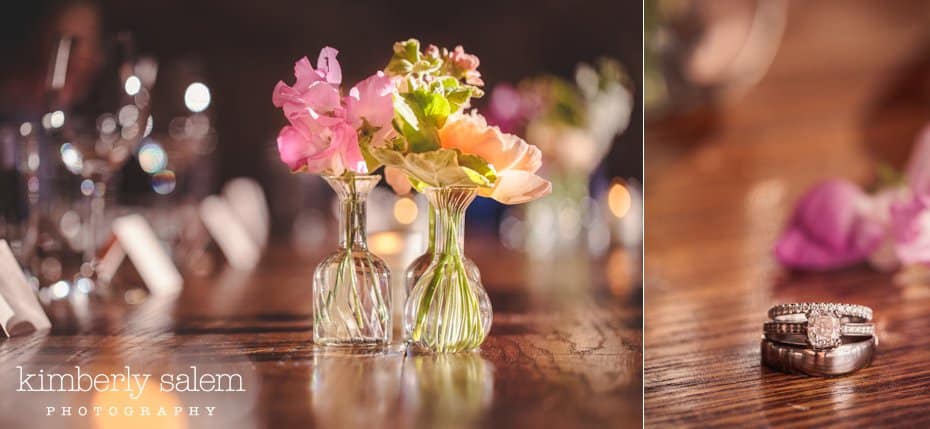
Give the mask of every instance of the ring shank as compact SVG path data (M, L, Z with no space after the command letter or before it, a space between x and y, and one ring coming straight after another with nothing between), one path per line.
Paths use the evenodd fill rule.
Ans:
M872 361L877 345L877 338L873 336L861 341L850 342L829 350L816 350L809 348L775 342L769 339L763 338L760 344L762 362L771 368L782 372L815 376L835 376L848 374L868 366Z

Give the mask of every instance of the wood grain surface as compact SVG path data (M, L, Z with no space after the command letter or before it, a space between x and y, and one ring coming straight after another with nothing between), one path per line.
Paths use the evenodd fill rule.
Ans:
M491 334L478 353L439 356L406 354L400 343L379 351L351 354L317 348L312 343L311 277L320 255L302 255L282 246L272 247L255 273L225 271L203 279L187 279L183 294L175 299L150 298L137 305L110 303L59 303L49 308L55 325L50 335L0 339L0 427L170 427L288 428L303 427L641 427L642 374L641 293L637 281L610 282L601 262L591 266L591 284L564 285L554 290L542 290L527 282L525 274L531 267L520 255L497 247L493 238L469 237L469 252L479 265L495 311ZM168 374L189 373L192 364L201 372L241 374L246 392L168 393L149 392L137 401L121 400L129 405L216 405L216 417L142 418L45 417L46 406L74 406L119 403L120 397L86 393L17 392L17 364L31 371L74 372L74 366L97 373L119 372L128 364L137 373Z
M829 177L843 177L866 185L874 181L878 151L906 152L916 129L911 116L873 112L887 101L877 102L926 40L927 6L921 2L800 1L791 3L785 39L768 74L756 87L712 112L704 112L709 126L700 134L680 130L676 122L651 124L646 134L645 422L646 427L921 427L930 426L930 276L923 272L879 273L863 266L832 273L810 274L786 272L774 262L772 247L798 197L810 186ZM874 309L880 345L873 365L855 374L829 379L780 374L760 366L759 339L768 306L795 301L838 301L868 305ZM868 144L867 137L898 135L900 139Z

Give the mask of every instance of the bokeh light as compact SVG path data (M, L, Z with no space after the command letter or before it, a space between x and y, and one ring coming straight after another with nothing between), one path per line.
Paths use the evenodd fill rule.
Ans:
M195 113L204 111L209 105L211 101L211 95L208 87L204 83L196 82L189 85L186 90L184 96L184 101L187 108L191 111Z
M416 203L410 198L403 197L396 200L394 205L393 212L395 218L400 224L408 225L412 223L416 220L418 213L418 209Z
M166 195L174 191L176 184L176 176L174 172L170 170L163 170L156 173L152 176L152 188L157 194Z
M127 94L133 96L137 94L141 88L141 80L136 75L130 75L126 80L124 84L124 89Z
M627 215L632 205L632 198L628 189L621 182L614 182L611 186L608 192L607 200L608 202L608 207L611 213L618 218L621 218Z
M142 146L139 150L138 159L140 167L147 173L154 174L164 169L167 164L167 155L165 151L159 143L155 141L150 141Z

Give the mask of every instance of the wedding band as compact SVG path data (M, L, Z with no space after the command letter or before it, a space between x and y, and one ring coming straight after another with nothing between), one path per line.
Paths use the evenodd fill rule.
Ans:
M798 346L779 343L765 338L761 339L761 358L763 363L773 369L787 373L802 374L812 376L835 376L849 374L867 366L871 363L878 342L877 337L873 336L867 339L847 343L829 350L819 350Z
M857 318L859 322L869 322L872 318L872 309L866 306L849 304L825 303L793 303L777 305L768 310L768 318L775 320L783 320L787 316L805 315L816 310L833 313L841 317Z
M833 326L834 320L823 320L815 318L815 323L821 323L810 328L809 322L795 322L769 321L764 323L763 332L766 338L782 343L800 345L808 345L817 349L835 347L841 344L841 337L869 337L875 334L874 324L868 323L845 322L841 319L838 325Z

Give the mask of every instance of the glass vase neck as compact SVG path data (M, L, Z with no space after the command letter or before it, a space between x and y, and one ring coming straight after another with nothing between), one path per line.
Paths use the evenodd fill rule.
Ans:
M367 249L367 238L366 234L367 224L366 204L368 195L381 179L381 175L363 175L346 174L338 176L322 176L336 193L339 199L340 214L339 219L339 247L346 249L358 249L363 250Z
M435 237L429 241L433 242L434 254L437 258L440 254L449 254L464 255L464 247L465 213L470 203L476 198L478 188L469 186L450 186L439 188L427 188L424 192L429 202L435 225L431 232Z

